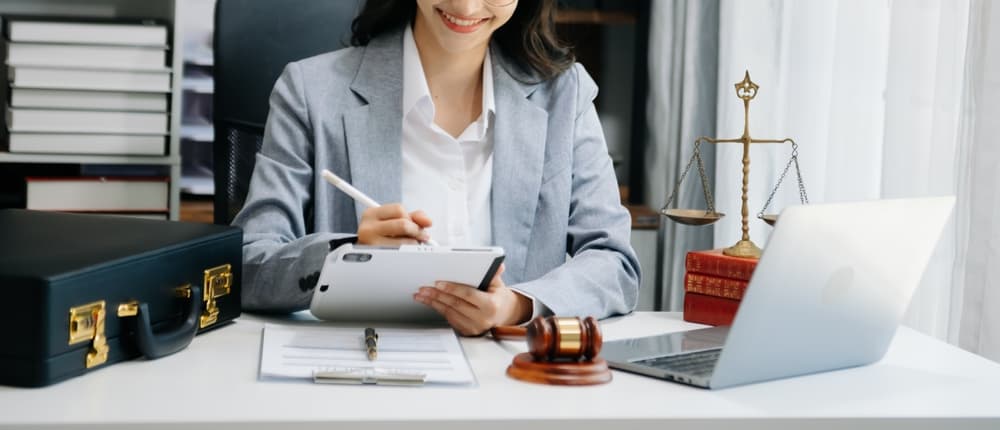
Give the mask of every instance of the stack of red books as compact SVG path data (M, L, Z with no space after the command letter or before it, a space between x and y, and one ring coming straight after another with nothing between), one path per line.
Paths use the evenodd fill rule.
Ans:
M711 325L728 325L732 323L753 271L757 263L757 259L735 257L724 255L721 249L700 251L692 251L687 254L684 282L685 289L683 317L685 321Z

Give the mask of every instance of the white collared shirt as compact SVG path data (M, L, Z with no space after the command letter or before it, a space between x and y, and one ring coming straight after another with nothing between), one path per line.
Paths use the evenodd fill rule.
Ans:
M493 117L495 110L491 56L488 49L484 60L482 78L482 108L480 117L466 128L456 139L434 123L435 109L429 90L411 28L407 25L403 40L403 53L402 204L408 211L423 210L433 222L428 234L442 246L493 246L491 208L493 152ZM532 300L532 317L552 314L548 308L528 293L512 288Z
M402 204L408 211L423 210L433 222L427 233L440 244L447 246L489 246L493 244L491 221L491 194L493 157L492 116L495 111L490 53L487 51L483 66L482 81L482 112L479 118L468 126L456 139L434 123L435 110L411 28L407 25L403 41L403 79L402 170Z

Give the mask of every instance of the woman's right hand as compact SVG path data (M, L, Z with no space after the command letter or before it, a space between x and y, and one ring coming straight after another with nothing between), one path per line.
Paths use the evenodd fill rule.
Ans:
M411 213L407 213L401 204L396 203L369 208L363 212L357 233L358 243L365 245L385 245L394 246L404 244L415 244L427 241L430 237L425 229L432 225L430 218L422 211L415 211Z

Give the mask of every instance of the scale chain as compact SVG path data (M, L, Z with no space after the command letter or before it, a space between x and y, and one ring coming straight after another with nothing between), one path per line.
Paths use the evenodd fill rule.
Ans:
M796 153L796 155L794 158L797 178L799 190L800 198L800 202L803 204L808 204L809 202L799 166ZM794 146L793 149L794 152Z
M661 211L669 208L674 199L679 193L679 188L696 159L698 162L698 168L707 205L707 212L711 213L715 213L714 202L712 194L707 184L707 176L705 172L704 162L700 154L700 146L703 138L700 138L695 141L694 151L693 155L689 160L682 173L678 178L673 189Z
M803 204L808 204L808 198L806 194L804 183L797 159L797 144L791 139L785 139L785 141L790 142L792 146L792 153L774 188L771 192L764 205L757 215L758 218L762 218L764 214L770 205L780 186L787 174L789 169L794 162L799 190L800 202Z
M708 179L705 170L704 163L699 150L695 152L698 163L698 168L703 187L703 191L706 199L707 209L709 213L715 213L714 200L710 189L708 185Z

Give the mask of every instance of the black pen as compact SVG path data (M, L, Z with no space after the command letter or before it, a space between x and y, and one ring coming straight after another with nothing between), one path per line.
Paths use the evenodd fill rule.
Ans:
M370 327L365 329L365 343L367 351L368 360L373 361L377 358L377 345L378 335L375 331L375 329Z

